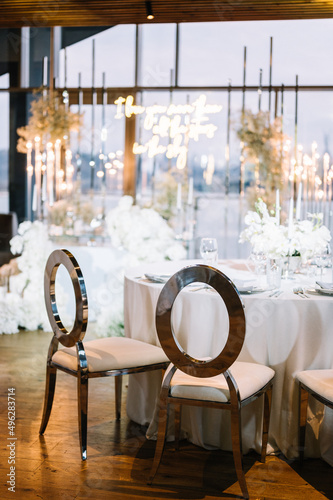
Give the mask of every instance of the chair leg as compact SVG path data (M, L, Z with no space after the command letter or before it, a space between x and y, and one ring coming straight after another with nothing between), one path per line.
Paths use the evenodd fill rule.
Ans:
M88 400L88 378L85 376L80 376L80 373L78 373L78 413L79 433L81 456L82 460L86 460L87 456L87 422Z
M168 404L163 404L163 406L160 406L159 414L158 431L157 441L155 451L154 459L153 463L147 483L151 484L155 476L159 466L164 449L167 430L168 422Z
M122 389L122 384L123 376L119 375L115 377L115 393L116 413L116 420L120 420L121 416L121 409Z
M180 433L181 425L181 405L177 404L175 404L174 407L174 416L175 436L175 449L178 450L179 450Z
M47 426L52 408L54 396L56 380L56 368L52 367L48 365L46 372L46 379L45 392L44 401L43 414L40 428L39 432L42 436Z
M299 382L299 406L298 429L299 441L298 446L299 444L299 455L300 463L303 463L305 444L305 435L307 419L307 415L308 399L309 395L308 391L304 389Z
M237 477L239 482L243 497L248 500L249 496L243 467L242 453L241 430L241 418L240 409L234 407L231 411L231 426L232 448L234 461Z
M267 449L268 437L269 428L270 414L271 403L272 393L272 385L265 391L264 396L264 400L263 421L262 438L261 461L263 463L265 463Z

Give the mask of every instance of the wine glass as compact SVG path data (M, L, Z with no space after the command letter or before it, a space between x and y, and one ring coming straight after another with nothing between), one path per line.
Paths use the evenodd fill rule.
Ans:
M200 252L201 256L204 261L205 264L210 265L215 265L217 264L218 254L218 247L216 238L203 238L201 239L200 248Z
M254 265L254 269L257 281L259 286L264 286L266 281L266 274L267 256L265 252L259 251L252 251L250 258Z
M252 251L250 256L250 260L253 262L255 270L255 274L265 274L266 272L267 256L264 252L260 251Z
M320 270L320 276L322 279L324 268L330 267L332 255L331 254L331 248L329 244L327 244L325 248L315 256L315 261L316 265Z

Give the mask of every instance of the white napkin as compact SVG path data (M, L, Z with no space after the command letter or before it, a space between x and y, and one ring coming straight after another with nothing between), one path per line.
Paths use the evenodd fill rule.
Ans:
M329 283L325 282L316 281L316 284L320 286L319 287L325 290L333 290L333 283Z
M251 280L246 280L244 281L236 279L232 281L233 282L239 292L249 292L253 290L256 286L256 285L255 281Z
M163 275L151 274L145 273L145 277L150 281L154 283L166 283L170 277L172 275Z

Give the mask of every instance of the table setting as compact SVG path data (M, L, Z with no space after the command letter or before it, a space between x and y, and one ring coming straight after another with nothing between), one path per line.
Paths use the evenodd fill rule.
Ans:
M249 213L246 219L246 227L239 241L251 241L251 253L247 259L219 260L217 242L213 236L202 238L200 246L200 258L145 264L126 271L124 289L124 313L125 335L158 345L155 324L155 306L164 283L177 271L183 267L204 264L217 268L231 280L242 298L246 319L246 338L238 361L264 364L274 369L276 374L273 392L271 421L268 448L269 453L283 452L289 460L298 456L297 414L298 410L297 387L294 376L299 370L331 368L333 347L333 310L331 300L333 296L332 262L329 244L330 234L317 218L307 221L289 219L287 226L280 226L276 217L269 214L263 202L259 201L259 213ZM173 314L173 327L176 338L189 354L198 357L214 357L223 347L228 331L228 322L224 303L214 290L199 283L194 283L183 289L177 298ZM160 387L160 379L157 374L148 377L144 375L131 377L128 390L127 411L130 418L143 425L148 425L147 437L155 439L157 430L156 400ZM198 445L209 448L231 449L228 434L229 423L223 417L207 410L204 421L200 408L186 409L183 418L183 436ZM333 465L333 415L330 410L323 415L320 405L313 400L310 404L312 433L308 433L307 449L310 456L322 458ZM260 449L259 439L252 438L260 421L252 418L244 407L242 422L244 451ZM169 432L171 439L174 431L170 427Z
M207 259L196 259L198 260L184 261L184 265L193 264L204 264L211 265L225 273L232 281L240 295L264 294L265 297L274 297L276 298L285 293L289 294L292 293L302 298L309 298L309 294L317 296L324 296L329 297L333 296L333 292L332 269L331 262L327 262L327 267L323 268L311 269L311 274L305 268L296 272L291 276L286 277L282 276L282 268L268 269L268 262L263 261L263 271L259 273L254 267L251 259L235 261L228 261L216 260L216 262L207 261ZM134 278L142 282L160 284L165 284L172 275L172 273L161 273L157 272L146 272ZM200 287L196 284L191 284L188 289L197 291L208 288ZM156 265L156 269L161 266Z

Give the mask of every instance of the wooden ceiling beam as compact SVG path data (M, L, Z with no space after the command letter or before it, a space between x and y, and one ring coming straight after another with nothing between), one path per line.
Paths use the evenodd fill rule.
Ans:
M320 19L333 17L333 0L281 0L277 1L259 0L152 0L152 6L155 17L153 21L146 20L145 4L144 0L50 0L43 1L37 0L1 0L0 7L0 28L11 28L27 26L45 27L58 26L74 27L79 26L106 26L118 24L169 23L199 22L265 20Z

